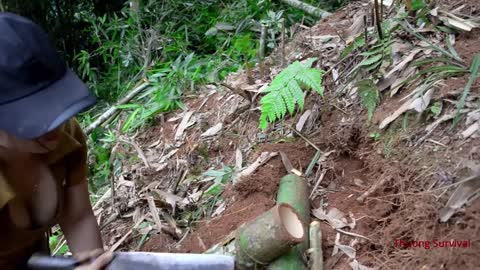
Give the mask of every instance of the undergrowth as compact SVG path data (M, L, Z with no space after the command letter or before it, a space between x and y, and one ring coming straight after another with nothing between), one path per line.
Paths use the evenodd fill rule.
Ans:
M137 130L151 124L158 114L183 107L182 98L187 93L194 94L198 85L222 80L229 73L253 64L257 61L258 41L261 23L268 27L267 44L267 53L277 46L283 24L288 34L293 23L302 21L306 24L313 24L315 19L305 15L301 11L273 1L206 1L189 3L174 1L146 1L136 13L126 4L120 13L97 15L87 10L83 10L76 16L91 26L86 30L92 39L87 42L98 45L93 51L82 50L75 56L75 66L82 77L99 98L99 103L95 108L79 117L83 126L88 126L105 110L121 96L145 79L149 81L149 88L127 104L119 105L120 113L119 117L109 119L105 125L94 130L90 135L92 168L90 174L93 180L91 186L93 192L108 183L110 152L119 134L132 134ZM109 129L120 127L119 132L112 133Z

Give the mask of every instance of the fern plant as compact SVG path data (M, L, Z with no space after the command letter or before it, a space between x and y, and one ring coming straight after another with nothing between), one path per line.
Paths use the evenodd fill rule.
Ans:
M368 121L371 121L372 118L375 110L380 101L380 94L378 89L375 83L370 79L365 79L358 82L357 81L356 87L358 88L358 92L361 98L361 101L363 105L367 109L368 113Z
M259 127L264 130L269 126L267 125L285 117L287 110L291 116L294 112L297 103L302 111L304 107L305 94L302 88L312 89L322 96L323 96L323 89L321 84L322 74L325 72L311 67L312 64L317 58L311 58L302 63L296 61L288 66L275 77L270 85L262 92L267 94L260 101L261 107L261 111Z

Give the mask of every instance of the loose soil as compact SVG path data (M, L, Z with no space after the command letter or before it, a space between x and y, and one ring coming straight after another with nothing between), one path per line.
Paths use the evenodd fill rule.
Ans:
M392 98L385 98L377 109L371 124L367 122L366 112L358 103L345 108L336 103L334 93L326 91L325 101L319 102L312 97L306 100L306 109L313 109L315 104L321 104L318 116L314 121L316 128L305 134L311 143L325 152L332 152L313 172L308 179L311 187L316 184L322 171L327 171L311 203L312 209L335 207L357 222L350 232L365 236L361 238L341 234L340 242L346 246L356 239L357 260L363 265L385 269L478 269L478 255L480 251L480 199L456 214L446 223L439 223L439 211L446 203L452 190L447 190L444 194L436 193L431 190L460 180L472 172L466 168L464 161L479 161L480 140L462 140L450 130L450 123L441 124L430 136L431 140L414 147L416 140L424 134L425 126L432 122L432 118L407 115L398 119L376 140L370 136L376 129L377 124L401 105L400 99L408 93L400 93ZM253 219L274 205L279 181L287 173L278 155L235 186L227 186L222 196L227 208L220 215L195 222L185 239L177 240L164 233L151 236L141 250L160 252L184 252L201 253L218 243L242 224ZM263 142L255 141L258 124L258 115L250 113L241 124L234 126L215 140L204 142L209 160L219 160L224 164L234 164L236 146L245 140L254 145L245 163L250 165L262 151L274 152L283 151L296 169L305 172L316 151L308 141L296 136L282 140ZM340 253L332 257L337 232L326 223L322 223L322 245L326 269L350 269L348 257ZM469 66L474 54L479 52L480 29L456 37L455 48ZM432 240L471 240L471 248L409 248L396 245L399 240L407 241ZM149 129L143 136L143 143L147 145L161 138L173 138L175 125L167 122L165 126ZM335 22L345 23L346 11L341 11L327 21L312 28L312 35L336 34ZM199 158L198 141L187 141L176 156L190 153L191 160ZM218 94L213 94L201 109L206 113L220 109L222 100ZM444 88L449 91L464 88L468 76L446 80ZM222 121L228 126L235 118L220 117L210 114L205 120L207 127ZM356 200L373 185L382 180L386 181L362 203ZM480 90L478 81L471 90L471 97L479 97ZM198 108L202 102L197 100L187 101L187 108ZM478 12L476 1L467 1L473 13ZM285 125L295 124L299 116L285 121ZM208 169L208 163L201 163L201 170ZM176 113L169 113L165 118L173 117ZM162 172L155 177L166 177ZM458 129L467 128L462 123ZM435 99L446 98L443 94ZM198 135L188 134L193 138Z

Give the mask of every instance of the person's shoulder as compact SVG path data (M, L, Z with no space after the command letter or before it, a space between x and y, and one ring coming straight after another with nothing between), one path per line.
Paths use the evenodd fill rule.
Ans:
M84 132L76 118L71 118L64 124L63 131L65 133L68 135L80 144L84 145L85 143L85 136Z
M75 158L78 156L83 156L86 151L87 147L86 138L82 129L76 118L72 118L67 121L61 126L61 130L62 134L59 143L55 149L43 155L44 160L49 164L54 164L66 158Z

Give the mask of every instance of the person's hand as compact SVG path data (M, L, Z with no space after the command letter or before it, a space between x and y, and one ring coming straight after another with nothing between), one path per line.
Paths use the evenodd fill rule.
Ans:
M102 249L99 249L95 250L81 253L75 256L75 257L78 261L82 263L82 264L74 269L75 270L101 270L108 265L111 261L113 257L113 253L109 251L106 251L106 252Z

